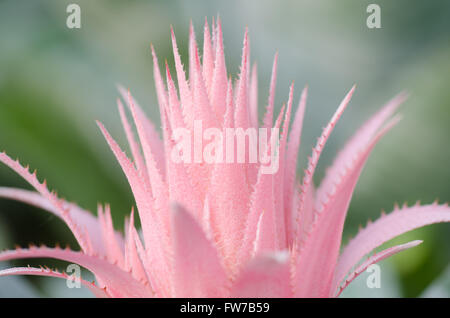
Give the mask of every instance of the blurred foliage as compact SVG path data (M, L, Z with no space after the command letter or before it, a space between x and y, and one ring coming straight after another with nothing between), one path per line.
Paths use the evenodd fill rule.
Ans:
M442 202L450 199L448 183L450 178L448 137L450 132L450 92L447 87L450 80L450 2L445 0L417 1L376 1L382 8L382 29L376 30L366 28L366 7L371 1L344 0L298 1L239 0L219 1L129 1L47 0L25 1L1 0L0 6L0 149L36 169L40 179L46 178L51 188L57 189L60 195L95 213L97 203L111 202L116 228L122 228L124 218L134 203L127 183L95 124L95 119L101 119L121 145L126 145L115 103L118 94L115 87L118 82L130 88L152 119L159 124L152 72L149 44L154 44L161 62L166 58L173 69L169 27L174 26L181 53L186 61L188 25L191 18L200 40L204 19L220 14L223 22L227 61L233 76L237 75L244 27L249 26L253 60L258 62L260 110L265 106L273 56L277 50L280 55L276 102L278 108L286 100L290 81L295 80L297 99L303 86L308 83L310 90L299 163L300 175L316 138L351 85L358 84L354 99L330 140L320 163L316 183L320 180L336 152L359 126L385 102L400 91L406 90L412 95L401 110L404 119L376 148L359 181L350 209L345 231L345 241L369 218L376 219L382 209L390 212L394 202L430 202L437 198ZM438 225L409 233L395 240L403 243L409 238L426 240L422 245L394 257L391 263L384 262L387 275L399 282L395 292L386 291L385 295L417 296L444 271L450 260L449 225ZM0 200L0 242L3 247L34 242L76 244L62 222L46 213L19 203ZM67 4L79 3L82 13L82 29L70 30L65 25ZM0 186L30 187L5 167L0 166ZM44 264L40 259L29 264ZM40 287L43 280L33 279Z

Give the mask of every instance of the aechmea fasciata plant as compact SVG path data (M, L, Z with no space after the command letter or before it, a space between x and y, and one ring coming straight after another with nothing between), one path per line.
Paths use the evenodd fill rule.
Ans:
M403 233L433 223L450 221L450 210L447 205L432 204L398 207L361 230L340 252L344 222L351 198L359 176L373 148L399 120L395 112L406 97L402 93L389 102L359 129L339 153L318 187L313 185L313 178L320 156L329 136L349 103L355 88L349 91L319 138L310 158L301 183L296 180L296 166L308 88L303 89L297 111L293 112L293 84L290 89L286 103L274 120L274 100L277 69L277 55L274 60L268 98L262 124L258 123L257 67L250 68L249 41L245 32L240 73L234 84L228 77L224 54L221 23L217 21L210 32L207 22L204 27L203 52L201 61L192 25L190 29L188 79L181 62L174 33L172 39L176 73L176 84L166 64L164 82L153 47L154 76L162 127L162 140L154 125L129 93L120 88L126 107L118 100L119 112L132 155L132 160L121 149L102 124L98 125L127 178L135 199L142 229L138 231L134 225L134 212L126 221L124 235L114 229L109 206L98 206L97 216L59 198L26 167L2 153L0 160L28 181L36 191L0 187L0 196L28 203L48 211L62 219L73 233L80 246L80 251L42 246L16 249L0 253L0 261L24 258L52 258L78 264L95 274L96 283L81 282L98 297L336 297L357 276L369 266L401 251L418 245L422 241L414 241L389 248L374 254L369 254L386 242ZM271 154L277 165L267 173L268 162L242 162L220 158L231 149L239 151L239 145L228 147L219 136L231 128L247 132L250 141L251 131L269 131L270 145L262 143L256 148L264 155ZM67 278L67 274L43 268L19 267L0 271L0 276L17 275L36 275ZM197 134L198 122L211 133L206 138L215 141L202 147L194 140L191 148L191 137L183 144L179 143L185 133ZM202 158L208 146L214 149L213 161ZM126 111L131 114L137 133L136 137ZM251 149L243 149L244 155L251 157Z

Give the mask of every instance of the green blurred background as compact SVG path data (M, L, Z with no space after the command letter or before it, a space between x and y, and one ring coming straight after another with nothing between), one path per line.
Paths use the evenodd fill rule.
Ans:
M111 202L116 228L122 228L124 218L134 203L127 183L95 124L95 119L100 119L123 146L125 141L115 103L117 82L129 87L151 118L159 125L149 43L153 43L161 62L166 58L173 69L169 25L174 27L181 53L186 62L188 26L191 18L201 43L204 19L220 14L223 24L228 69L235 77L238 71L244 28L249 26L251 45L251 58L258 63L260 110L265 106L273 54L279 51L279 69L276 101L277 109L286 100L290 81L295 80L297 101L304 84L310 87L299 166L299 176L313 144L343 96L355 82L358 86L355 96L330 140L320 163L316 183L320 180L336 152L361 123L399 91L406 90L412 95L401 109L404 120L377 145L362 175L353 198L345 228L346 241L369 218L376 219L381 210L392 211L393 202L428 203L437 198L442 202L449 201L450 155L448 140L450 129L450 2L446 0L416 1L400 0L346 1L268 1L254 0L200 1L36 0L30 1L0 0L0 149L28 164L62 196L94 212L98 202ZM436 225L409 233L396 240L423 239L422 245L382 262L382 289L368 289L363 282L364 275L346 292L346 296L389 297L431 295L449 296L450 271L446 269L450 259L450 226ZM78 247L62 222L49 214L16 202L0 200L0 248L11 248L15 244L26 245L31 242L53 244L57 242ZM66 289L64 282L29 277L0 279L0 296L85 296L85 292ZM378 3L381 8L382 29L368 29L366 25L368 3ZM82 29L68 29L66 7L71 2L81 6ZM0 165L0 186L30 187L6 167ZM12 263L63 265L47 260L27 260Z

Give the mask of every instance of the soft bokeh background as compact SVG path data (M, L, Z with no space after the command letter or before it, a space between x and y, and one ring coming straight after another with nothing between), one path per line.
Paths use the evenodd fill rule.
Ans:
M93 121L100 118L121 144L126 145L114 100L119 96L115 87L118 82L130 88L152 119L159 125L149 46L153 42L161 62L166 57L173 68L169 27L173 25L185 61L189 20L193 21L199 41L205 17L220 14L223 22L227 61L231 72L237 75L244 29L248 25L252 44L251 58L258 63L261 110L265 105L273 55L279 50L277 108L286 100L290 81L295 80L297 101L303 85L308 84L310 88L299 168L300 175L313 143L345 94L354 83L358 84L355 96L334 133L321 160L316 184L337 151L360 124L400 90L407 90L412 95L401 110L404 117L401 123L380 142L369 161L358 184L350 209L345 229L346 240L369 218L376 219L382 209L390 211L395 201L412 203L419 199L426 204L437 198L442 202L450 200L449 177L450 89L450 2L446 0L416 1L400 0L354 1L297 1L237 1L173 1L39 0L29 1L1 0L0 8L0 148L36 169L60 195L95 212L97 202L111 202L116 227L122 227L124 215L129 213L133 200L125 179ZM424 239L424 244L381 263L383 288L376 290L366 288L364 273L344 295L373 297L426 296L449 296L450 269L446 269L450 259L450 226L445 224L417 230L396 240L401 243L411 239ZM15 244L26 245L31 242L52 244L56 241L78 247L62 222L46 213L19 203L0 199L0 248L11 248ZM87 296L85 291L65 288L65 281L28 278L0 279L0 296ZM66 6L73 2L81 6L82 28L71 30L66 27ZM368 29L366 7L373 2L381 6L382 29ZM6 167L0 165L0 186L30 187ZM14 264L49 264L64 269L64 264L40 260L26 260Z

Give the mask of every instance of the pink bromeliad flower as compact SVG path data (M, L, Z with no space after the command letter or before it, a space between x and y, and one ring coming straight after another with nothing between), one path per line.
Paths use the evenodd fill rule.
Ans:
M361 230L340 253L344 222L353 191L364 164L376 144L398 121L395 111L405 98L404 93L393 99L362 126L339 153L317 189L313 184L313 176L325 143L351 99L354 88L345 96L314 148L301 183L297 182L295 174L307 93L304 88L297 111L293 114L293 85L290 89L288 100L273 123L277 55L274 60L268 100L262 125L258 125L257 78L256 67L250 70L248 37L245 33L240 74L233 86L227 75L222 39L221 25L220 21L212 27L212 37L207 22L204 28L203 51L201 62L192 26L190 30L189 55L189 79L185 76L173 32L172 40L178 90L167 66L164 84L153 48L154 74L162 127L162 141L154 126L128 92L121 90L136 127L137 140L120 100L118 107L133 159L129 159L102 125L98 124L129 182L138 209L142 231L135 230L133 210L126 221L125 236L114 230L109 205L98 207L98 217L73 204L59 198L37 179L36 174L1 152L0 160L27 180L38 192L9 188L0 188L0 196L25 202L49 211L63 220L73 233L80 246L80 251L47 247L20 248L0 253L0 261L24 258L53 258L79 264L95 274L97 284L82 281L96 296L125 297L337 297L347 285L370 265L422 242L414 241L392 247L367 257L376 248L402 233L433 223L450 221L450 207L437 204L398 207ZM194 130L194 120L201 120L204 128L280 128L278 147L278 169L274 174L262 173L263 163L219 162L210 164L202 161L174 162L171 155L178 145L172 134L178 128ZM47 269L19 267L0 271L0 276L15 275L36 275L67 278L67 274ZM292 116L292 127L288 133Z

